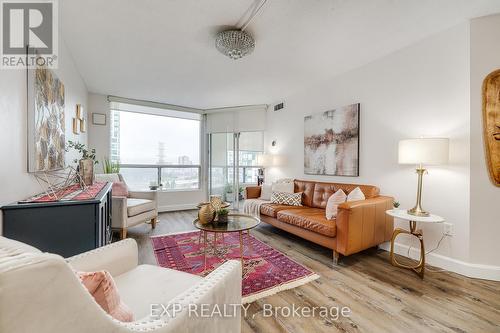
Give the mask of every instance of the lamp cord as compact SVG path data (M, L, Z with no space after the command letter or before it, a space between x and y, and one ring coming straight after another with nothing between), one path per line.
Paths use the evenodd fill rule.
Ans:
M443 232L442 236L435 247L433 249L426 252L425 251L425 255L427 255L433 252L439 248L444 238L450 236L444 233ZM431 269L428 267L426 267L426 271L436 273L444 272L447 270L443 269L439 269L435 270L436 269ZM411 258L410 254L411 248L412 250L412 245L410 244L408 248L407 255L408 259L409 259L416 262L418 261L412 258Z

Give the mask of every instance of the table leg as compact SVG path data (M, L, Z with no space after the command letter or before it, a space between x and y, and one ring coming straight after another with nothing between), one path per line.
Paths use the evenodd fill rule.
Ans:
M203 231L204 237L204 270L206 270L206 260L207 262L206 258L207 244L207 232L205 231Z
M423 234L421 230L416 230L416 221L409 221L410 225L410 231L405 230L400 228L396 228L393 233L391 240L390 258L392 266L413 270L420 278L424 279L425 267L425 249L424 245ZM421 251L420 259L417 265L408 265L399 263L396 259L394 251L394 246L396 237L400 234L407 234L412 235L418 238L420 242L420 253Z
M243 244L243 235L242 231L239 231L240 247L241 262L242 266L242 270L243 270L244 264L244 259L243 255L244 251Z

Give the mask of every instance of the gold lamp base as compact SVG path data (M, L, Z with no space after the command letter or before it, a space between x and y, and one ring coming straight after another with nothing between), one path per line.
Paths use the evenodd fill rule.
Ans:
M421 206L422 184L423 175L426 171L427 170L420 165L416 170L418 177L417 198L416 206L411 209L407 210L407 213L411 215L418 216L427 217L425 216L430 216L429 212L425 211Z

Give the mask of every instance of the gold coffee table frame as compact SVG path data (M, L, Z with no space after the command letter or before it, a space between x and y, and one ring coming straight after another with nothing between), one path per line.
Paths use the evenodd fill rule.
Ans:
M442 217L435 215L430 215L425 217L410 215L406 210L395 209L386 211L386 214L397 218L409 221L409 231L401 228L396 228L393 232L391 239L390 256L390 261L393 266L411 270L415 272L420 278L424 279L425 269L425 249L422 229L417 229L417 222L432 223L441 223L445 221ZM410 265L401 263L397 261L394 251L395 239L399 234L406 234L415 236L420 241L420 259L416 265Z
M250 230L260 224L260 219L251 215L241 214L229 214L227 218L228 222L225 224L215 223L201 224L197 218L193 223L196 228L200 230L200 237L203 235L204 266L204 270L206 270L206 266L207 256L206 256L208 245L208 233L214 233L213 245L214 255L217 255L217 234L221 232L223 241L224 243L224 233L238 232L240 245L240 256L242 267L244 267L244 249L243 234L246 230L248 235L250 235Z

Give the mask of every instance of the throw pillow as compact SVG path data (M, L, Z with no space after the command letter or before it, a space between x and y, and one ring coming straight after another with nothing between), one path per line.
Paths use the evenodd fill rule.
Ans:
M272 189L272 185L270 184L263 184L261 187L261 192L260 199L263 200L269 200L271 199Z
M363 193L359 187L357 187L349 193L346 201L350 201L365 200L365 197Z
M96 272L76 272L82 283L90 293L98 304L110 315L117 320L124 322L130 322L134 320L132 311L122 302L114 281L110 273L106 271L100 271Z
M272 184L272 192L295 193L294 192L294 183L292 182L284 182L278 183L276 182Z
M128 197L129 193L128 194L128 189L127 185L123 182L114 182L112 185L112 196L127 197Z
M347 196L342 189L339 189L339 190L329 197L326 207L326 217L329 221L330 220L334 219L337 215L338 209L338 205L346 201L347 197Z
M271 203L286 205L295 206L302 206L301 201L302 196L302 192L294 193L277 192L273 191L271 197Z

